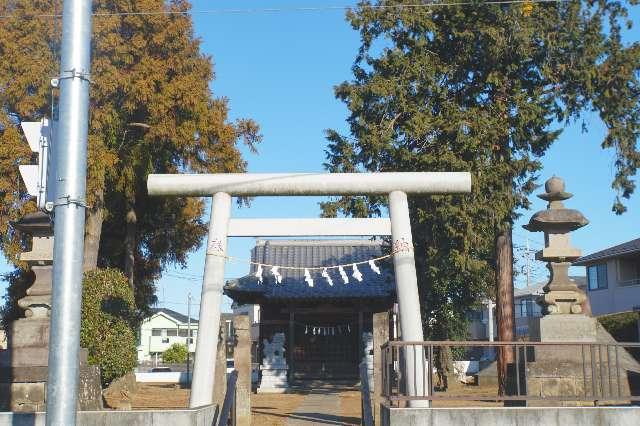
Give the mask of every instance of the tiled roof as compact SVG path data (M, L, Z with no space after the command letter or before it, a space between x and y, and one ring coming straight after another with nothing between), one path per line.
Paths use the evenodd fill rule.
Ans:
M640 238L632 240L603 250L602 250L592 254L581 257L574 262L573 263L574 266L584 266L592 262L625 255L640 253Z
M283 269L279 271L283 278L281 284L276 284L269 268L263 267L263 283L259 284L254 274L257 267L252 265L250 274L237 280L228 281L224 292L236 301L246 304L248 299L328 299L389 298L395 291L393 277L390 272L392 263L388 260L375 263L383 270L381 275L375 274L367 264L357 266L363 276L363 282L358 282L352 277L353 269L349 266L344 268L349 278L349 284L344 284L337 268L328 270L334 285L329 285L328 281L321 276L321 270L309 271L315 285L310 288L304 279L304 271ZM283 266L309 267L330 266L368 260L383 255L382 243L368 240L258 240L252 252L252 261L267 264Z
M185 315L177 312L170 309L164 308L152 308L151 310L152 314L163 313L173 318L182 323L187 323L189 318ZM199 320L192 318L191 319L191 323L197 324Z

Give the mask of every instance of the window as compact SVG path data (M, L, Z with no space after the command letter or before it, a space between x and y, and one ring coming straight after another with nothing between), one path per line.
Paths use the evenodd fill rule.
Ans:
M516 318L526 317L533 318L542 316L542 311L535 298L525 298L527 299L522 299L517 303L515 305L515 314Z
M166 335L169 336L177 336L177 329L167 329L166 331Z
M607 268L606 263L602 264L594 265L587 267L587 273L588 287L590 291L608 288L607 275Z
M187 337L188 335L188 330L186 329L179 329L178 331L178 335L181 337Z
M162 343L169 343L169 338L163 338L162 341Z
M152 329L152 336L161 336L162 334L162 329Z
M468 312L467 316L469 320L474 321L481 321L484 319L483 316L483 311L473 310L469 312Z
M619 286L625 286L640 285L640 257L636 258L622 258L618 260L618 275Z

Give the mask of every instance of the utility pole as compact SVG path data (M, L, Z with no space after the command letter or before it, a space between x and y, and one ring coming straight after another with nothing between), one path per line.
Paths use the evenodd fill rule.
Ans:
M494 341L494 318L493 311L495 304L491 299L488 299L487 303L488 313L488 333L489 341L492 342Z
M191 331L191 294L189 291L188 295L187 310L187 383L190 383L190 353Z
M526 284L528 290L530 287L530 253L529 240L527 236L526 241Z
M497 236L496 241L496 281L497 285L496 294L496 304L497 334L498 341L507 342L515 341L514 295L513 276L513 263L512 228L510 223L504 223ZM497 366L499 386L499 395L511 395L512 390L508 385L508 365L513 363L515 358L515 353L512 347L506 346L498 348L498 359ZM504 405L511 404L507 400Z
M62 22L61 60L59 82L60 93L58 135L55 150L55 196L53 205L54 227L53 284L50 330L50 346L48 358L47 405L46 422L48 426L75 426L78 394L80 334L86 195L87 150L92 17L92 0L64 0Z

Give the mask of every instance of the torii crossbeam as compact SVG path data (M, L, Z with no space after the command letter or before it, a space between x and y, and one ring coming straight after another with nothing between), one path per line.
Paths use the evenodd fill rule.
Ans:
M230 218L231 196L324 196L347 195L387 195L389 200L390 228L393 243L401 242L410 249L396 252L393 257L402 337L404 341L423 341L423 335L407 195L466 193L471 192L471 175L466 172L408 172L404 173L332 173L230 174L215 174L149 175L147 184L149 195L177 196L213 196L200 307L196 354L190 400L190 408L212 404L217 342L219 337L220 308L224 283L224 268L228 236L249 236L252 231ZM297 230L283 230L292 220L275 219L274 224L279 225L283 235L336 235L333 227L338 226L350 235L362 235L387 234L388 224L385 219L348 222L344 219L331 222L313 220L307 223L311 226L305 233L300 225ZM424 375L425 362L423 353L414 350L405 352L405 372L407 379L408 395L426 395L428 391ZM429 401L410 401L410 406L427 406ZM255 226L263 224L262 219L244 223ZM371 225L372 231L365 230Z

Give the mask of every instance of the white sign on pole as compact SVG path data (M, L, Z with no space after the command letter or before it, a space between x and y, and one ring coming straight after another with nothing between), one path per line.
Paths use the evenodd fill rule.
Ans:
M38 165L20 165L19 170L26 187L29 194L36 197L38 208L48 210L47 202L52 200L53 189L52 185L47 185L48 181L54 182L54 179L48 179L53 173L53 167L49 167L50 159L52 133L52 127L48 119L44 118L40 121L34 122L21 122L21 126L32 152L38 153Z
M39 196L39 165L19 165L19 171L24 182L28 193L33 196Z

